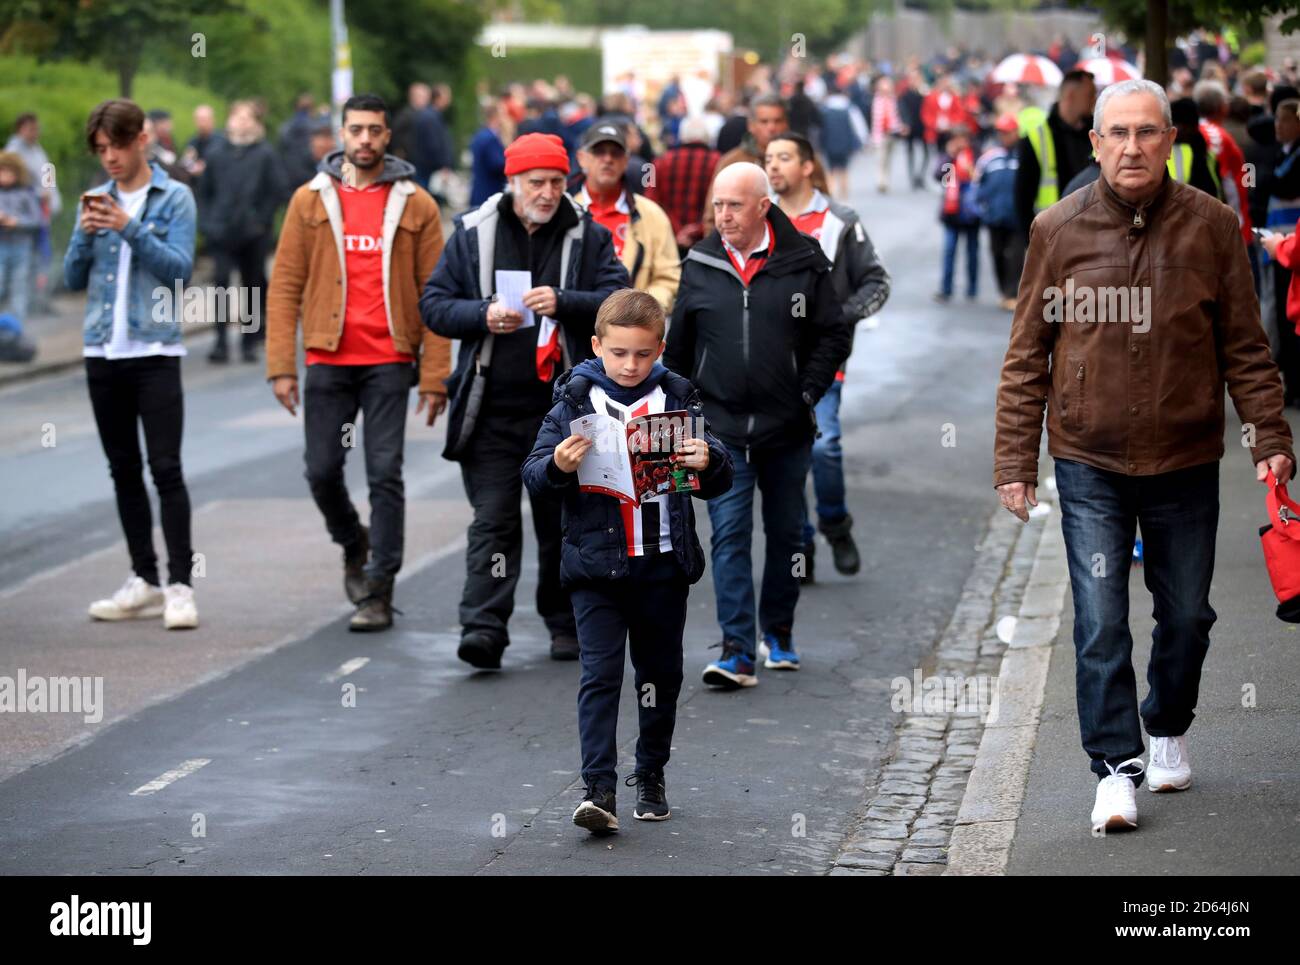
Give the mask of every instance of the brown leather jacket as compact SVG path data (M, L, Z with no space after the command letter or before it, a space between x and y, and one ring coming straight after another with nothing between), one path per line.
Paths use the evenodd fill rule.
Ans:
M1215 461L1224 456L1224 383L1243 422L1254 429L1253 462L1281 453L1294 460L1290 427L1283 417L1283 391L1263 327L1249 266L1234 212L1208 194L1167 177L1158 194L1138 210L1118 197L1103 178L1046 209L1033 221L1022 282L997 396L994 486L1012 482L1036 483L1043 410L1047 405L1048 449L1051 455L1130 475L1152 475Z
M339 347L346 301L342 214L334 178L323 170L294 193L284 219L267 296L266 373L269 380L283 375L296 376L296 344L300 318L304 348L332 351ZM418 305L420 293L442 254L443 239L439 207L430 195L405 176L394 181L384 213L383 268L385 302L395 351L419 357L419 392L446 394L445 380L450 372L450 341L429 331L422 323Z

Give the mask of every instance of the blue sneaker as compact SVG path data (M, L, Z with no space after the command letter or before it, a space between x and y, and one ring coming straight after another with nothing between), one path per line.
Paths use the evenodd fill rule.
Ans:
M800 659L790 639L783 639L778 635L770 633L764 633L763 638L759 645L759 655L765 657L764 664L766 669L797 671L800 666Z
M703 671L702 680L707 685L727 690L755 686L757 682L754 660L746 655L739 647L725 641L722 645L723 654L720 659L710 663Z

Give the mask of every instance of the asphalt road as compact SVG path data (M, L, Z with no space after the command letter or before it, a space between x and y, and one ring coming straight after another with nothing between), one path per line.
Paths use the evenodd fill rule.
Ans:
M532 606L536 553L530 540L503 673L475 674L454 656L467 508L457 468L439 458L442 432L409 420L407 563L394 601L404 612L393 632L372 637L347 633L338 559L302 479L301 425L276 406L257 367L210 368L202 339L185 363L187 421L184 457L206 574L195 583L202 627L191 633L166 633L159 624L93 625L84 614L89 600L111 593L127 574L127 560L80 372L0 389L0 477L6 481L0 530L0 674L103 676L105 712L98 724L68 713L0 716L0 873L825 873L880 766L898 720L889 707L889 680L917 668L948 621L996 502L991 487L992 405L1010 317L997 309L987 263L980 301L934 305L940 243L935 193L875 195L861 165L855 201L894 278L894 293L873 330L860 329L848 373L843 410L850 501L865 567L854 579L836 576L822 543L816 584L800 600L796 633L805 668L797 674L764 673L758 688L733 694L708 693L698 681L718 634L709 575L693 590L686 639L686 677L667 782L674 818L658 826L626 820L619 836L597 840L572 826L568 816L580 798L575 699L577 665L549 661L545 631ZM636 737L630 681L619 726L623 773ZM348 472L356 499L364 506L363 466L354 457ZM177 768L187 773L151 793L131 793ZM630 817L631 789L623 789L620 811Z

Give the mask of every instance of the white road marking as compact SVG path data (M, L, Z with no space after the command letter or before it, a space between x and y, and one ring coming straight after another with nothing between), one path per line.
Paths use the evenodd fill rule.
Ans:
M179 767L168 771L151 781L131 792L131 796L139 796L152 794L193 773L210 763L210 759L200 759L185 760Z
M357 657L344 662L338 669L332 672L325 678L327 682L334 682L362 668L370 662L370 657Z

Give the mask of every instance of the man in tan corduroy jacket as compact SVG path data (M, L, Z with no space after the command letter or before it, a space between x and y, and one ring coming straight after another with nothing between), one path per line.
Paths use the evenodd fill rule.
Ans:
M306 475L332 540L344 548L344 590L358 609L350 624L352 630L382 630L392 625L392 581L401 565L404 533L404 490L401 472L407 405L412 384L419 381L418 409L429 426L446 407L446 378L450 370L450 341L424 328L418 309L419 294L442 254L443 240L438 203L412 180L413 166L384 152L391 136L385 102L373 95L357 95L343 107L342 150L326 155L316 176L294 193L284 220L267 301L267 373L277 399L293 414L299 401L296 344L300 319L307 366L303 395ZM355 445L357 413L364 412L365 430L362 435L371 503L370 528L362 525L343 480L346 451Z

